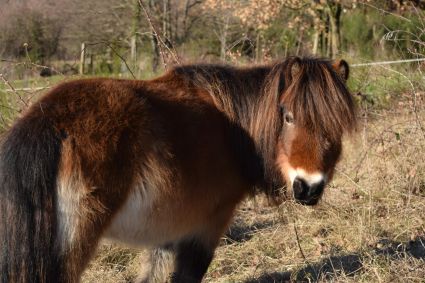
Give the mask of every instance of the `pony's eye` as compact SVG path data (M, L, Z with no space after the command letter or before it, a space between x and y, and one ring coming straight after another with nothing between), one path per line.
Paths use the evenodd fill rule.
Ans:
M284 119L287 124L291 124L295 121L294 120L293 116L291 112L286 112L288 113L285 113Z
M282 103L279 107L279 109L282 116L286 111L285 107Z
M325 150L329 150L331 146L331 144L329 140L325 139L323 142L323 147Z

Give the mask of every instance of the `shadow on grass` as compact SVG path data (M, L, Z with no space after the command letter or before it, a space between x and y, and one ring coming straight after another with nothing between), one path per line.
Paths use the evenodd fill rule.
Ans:
M395 241L388 239L383 239L379 240L374 250L376 254L381 255L387 256L391 258L397 259L398 258L413 257L417 259L425 259L425 236L419 237L412 241L404 242Z
M265 229L274 225L273 221L258 222L251 225L246 224L241 221L242 222L237 222L229 228L229 229L225 236L224 240L224 244L230 244L236 242L241 243L250 240L256 232Z
M256 278L245 281L245 283L302 282L315 282L321 279L330 279L338 274L344 274L347 276L353 276L362 271L362 256L359 254L349 254L345 255L328 257L317 263L313 263L305 266L298 270L293 272L289 271L266 273ZM402 242L394 241L387 239L381 239L372 250L377 256L385 256L390 260L396 260L408 257L425 260L425 237L418 237L415 241Z
M248 280L244 283L261 283L284 282L296 281L297 282L314 282L320 279L324 279L332 277L332 275L343 272L344 274L349 275L354 274L359 271L362 267L361 259L359 255L355 254L348 254L350 255L334 256L321 260L323 261L306 266L301 269L294 272L287 271L285 272L276 272L264 274L257 278Z

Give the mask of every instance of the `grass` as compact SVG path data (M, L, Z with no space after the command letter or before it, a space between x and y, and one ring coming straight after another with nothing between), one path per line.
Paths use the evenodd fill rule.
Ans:
M378 107L379 108L391 106L391 102L395 99L397 99L399 95L409 93L418 89L423 89L423 85L425 82L425 78L420 64L411 64L413 65L389 67L385 66L386 65L380 66L356 67L351 68L351 78L349 81L349 87L357 94L361 94L363 98L369 105Z
M425 273L425 94L422 90L423 77L420 72L395 72L384 69L366 70L355 69L350 84L353 91L362 93L359 114L361 121L357 133L351 137L347 137L344 143L344 156L338 166L336 175L318 206L313 208L287 203L277 207L270 207L262 196L247 200L240 205L233 224L223 239L205 278L205 282L239 282L252 283L296 281L329 282L424 282ZM105 242L99 247L99 251L84 274L83 282L130 282L136 278L143 261L147 256L147 251L138 251ZM50 86L68 77L55 77L47 80L38 79L27 82L16 81L11 83L17 88L32 86ZM5 91L7 87L0 85L1 103L15 107L22 106L14 93ZM19 113L3 111L10 122ZM23 97L30 98L32 93L23 93Z

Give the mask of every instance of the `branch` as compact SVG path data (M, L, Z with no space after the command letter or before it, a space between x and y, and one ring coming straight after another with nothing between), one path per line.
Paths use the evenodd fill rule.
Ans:
M299 250L305 262L309 266L311 266L315 274L316 278L318 277L316 270L311 264L306 257L303 251L302 246L301 246L299 237L298 232L295 221L295 219L293 223L294 233L295 231L296 240Z
M4 75L0 73L0 80L1 78L3 82L16 94L21 102L27 107L28 107L28 103L21 97L17 91L11 84L4 76Z
M197 5L198 4L202 4L203 1L202 0L199 0L195 1L187 6L188 10L189 9Z
M132 75L133 79L137 79L136 78L130 67L128 65L125 59L114 49L110 43L105 43L122 61L123 62L130 73Z
M165 68L167 68L167 64L165 58L165 53L163 47L167 50L170 55L172 56L175 63L180 64L180 59L174 49L172 51L159 35L157 31L154 26L149 13L148 12L141 0L138 0L139 4L143 10L145 14L151 29L154 35L160 44L158 44L159 49L163 63Z
M100 45L98 44L103 44L111 49L115 54L115 55L119 57L120 59L125 65L127 69L130 73L134 80L136 77L131 69L127 63L127 62L119 52L115 50L110 42L102 41L99 42L89 43L86 44L86 46L84 50L89 46Z
M409 22L411 22L411 20L407 18L400 15L394 14L396 13L389 12L381 8L375 6L371 4L363 2L360 2L360 4L373 8L385 14L388 14L393 16L398 17Z

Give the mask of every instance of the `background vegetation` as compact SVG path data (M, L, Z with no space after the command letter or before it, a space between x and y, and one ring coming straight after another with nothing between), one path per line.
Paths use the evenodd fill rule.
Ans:
M423 15L424 1L387 0L383 1L305 0L244 0L240 1L220 0L88 0L0 0L0 55L1 59L27 60L40 65L53 66L62 73L77 72L76 62L80 59L81 44L85 43L86 66L85 73L94 74L98 73L130 76L128 68L123 63L123 57L133 72L138 77L159 71L165 60L167 64L179 62L205 61L214 62L220 61L240 63L262 62L290 55L309 54L330 57L344 56L355 62L393 58L418 58L424 53ZM23 72L15 70L14 76L22 79ZM169 55L168 48L176 52L176 57Z
M6 129L42 92L61 81L88 76L105 76L147 79L159 74L172 65L193 62L219 62L239 65L269 62L290 55L311 55L345 59L352 64L349 86L358 101L360 125L356 135L346 138L344 157L338 167L336 176L318 207L310 208L287 203L277 208L269 207L261 196L246 201L239 209L232 226L223 240L206 278L206 282L283 282L287 281L386 282L424 282L425 274L425 91L422 61L391 64L357 65L363 63L398 60L423 59L425 52L425 2L420 0L352 0L135 0L0 0L0 131ZM84 276L84 282L130 282L136 278L147 251L142 252L105 243Z

